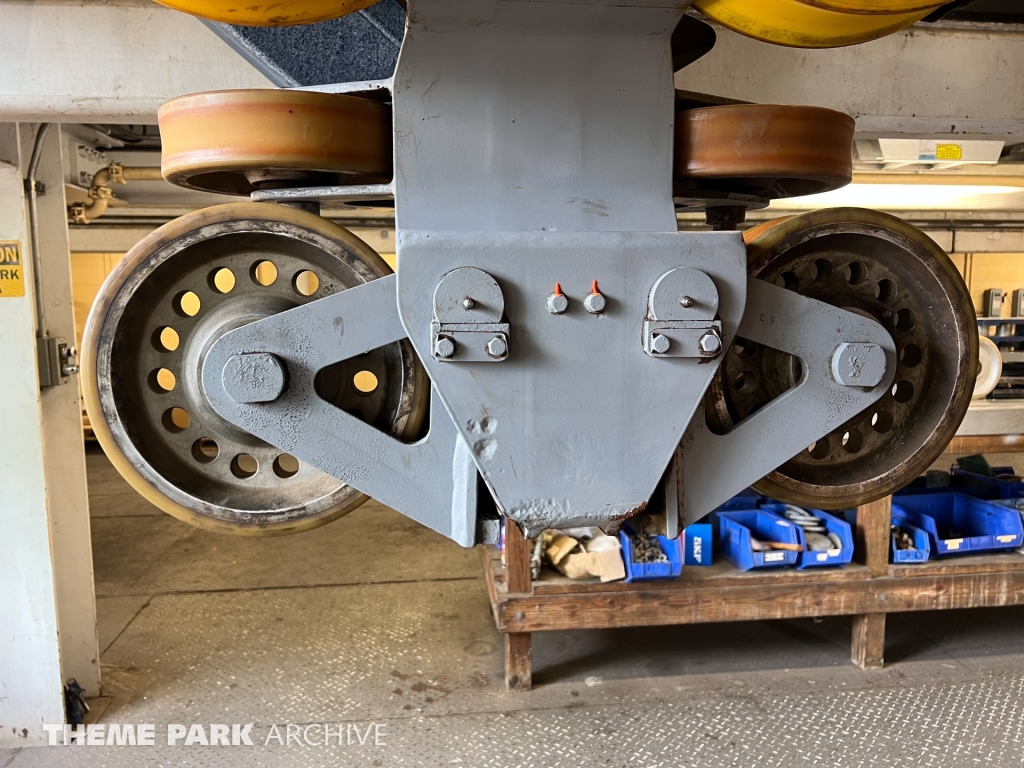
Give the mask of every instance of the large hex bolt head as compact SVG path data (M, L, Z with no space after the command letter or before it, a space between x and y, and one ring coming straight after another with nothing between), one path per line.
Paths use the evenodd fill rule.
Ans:
M442 335L437 337L434 344L434 352L435 356L441 359L449 359L454 356L456 347L455 342L451 337Z
M553 314L558 315L565 313L568 308L568 299L564 294L558 293L552 293L547 299L547 307L549 312Z
M655 334L651 340L651 349L654 354L663 354L667 353L670 347L670 339L666 336L662 334Z
M281 360L271 353L251 353L235 355L229 358L223 367L222 380L225 391L235 402L243 404L253 404L274 402L280 397L284 390L287 378L286 370Z
M722 342L717 332L711 331L703 335L699 341L699 345L702 353L711 356L715 356L719 354L722 348Z
M502 359L507 356L508 348L506 340L500 336L496 336L487 342L486 349L488 356L494 359Z
M876 344L866 343L841 343L832 356L832 372L836 382L842 385L872 388L882 382L886 372L886 358L884 349Z
M584 307L586 311L592 314L600 314L604 312L607 303L604 295L599 292L595 292L588 295L584 300Z

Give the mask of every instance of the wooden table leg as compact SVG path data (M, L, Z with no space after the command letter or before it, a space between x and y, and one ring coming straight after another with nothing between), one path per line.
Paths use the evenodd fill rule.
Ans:
M853 618L852 647L851 657L853 662L863 669L881 669L884 664L885 632L886 613L872 613L871 614L855 615Z
M530 567L531 554L529 541L524 538L518 526L506 518L505 525L505 558L506 564L505 581L508 593L532 593L532 579ZM532 686L532 637L530 633L506 633L504 638L506 686L509 691L529 691Z
M529 691L532 686L532 635L528 633L505 633L504 638L506 686L509 691Z
M869 567L872 578L888 575L891 519L891 496L858 508L856 536L857 559ZM885 613L871 613L853 616L852 647L851 656L854 663L864 669L878 669L883 666L885 641Z

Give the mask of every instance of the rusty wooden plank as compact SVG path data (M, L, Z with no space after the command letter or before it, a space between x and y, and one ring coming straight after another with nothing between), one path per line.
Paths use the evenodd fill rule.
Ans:
M1015 551L1001 554L984 554L934 559L924 563L910 564L890 565L889 570L891 576L900 578L928 576L953 576L969 574L1015 571L1024 571L1024 555Z
M498 604L498 626L505 632L525 632L588 628L604 628L739 621L997 606L1024 604L1024 572L1000 572L953 576L889 577L823 584L814 582L765 586L719 586L648 590L638 585L637 591L510 596Z
M811 569L800 571L792 568L758 569L742 572L723 559L709 567L685 567L679 579L650 581L640 584L636 582L612 582L603 584L597 580L572 580L548 570L542 571L542 577L532 583L535 595L607 592L631 592L641 588L648 590L673 590L700 586L761 585L795 583L844 581L870 578L871 574L867 567L856 564L842 568L829 568Z
M1011 453L1024 452L1024 435L1005 435L971 436L954 437L945 453L960 456L978 454Z
M510 691L529 691L532 686L532 638L530 633L505 633L504 638L506 687Z
M851 656L853 662L863 669L881 669L884 664L885 634L886 613L872 613L853 616Z
M523 538L522 533L517 524L506 518L505 525L505 559L506 569L505 583L509 593L528 593L532 591L532 578L530 568L530 559L531 555L529 542Z
M884 576L888 573L892 498L886 497L880 500L860 506L857 511L857 523L855 533L855 553L858 561L866 565L874 577Z

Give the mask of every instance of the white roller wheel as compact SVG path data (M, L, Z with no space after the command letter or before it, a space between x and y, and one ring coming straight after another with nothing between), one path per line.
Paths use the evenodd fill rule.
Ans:
M998 346L987 337L981 335L979 347L979 370L972 397L974 399L981 399L986 397L995 390L1002 374L1002 359Z

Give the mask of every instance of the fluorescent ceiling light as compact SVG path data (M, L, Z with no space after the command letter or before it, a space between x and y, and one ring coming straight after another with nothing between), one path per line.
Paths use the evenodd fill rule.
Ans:
M773 202L771 208L777 210L801 210L832 207L862 207L893 210L922 210L941 209L964 210L1024 210L1024 188L1017 186L959 185L943 183L931 184L863 184L856 183L832 192Z

